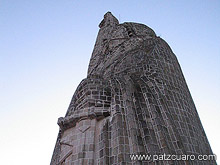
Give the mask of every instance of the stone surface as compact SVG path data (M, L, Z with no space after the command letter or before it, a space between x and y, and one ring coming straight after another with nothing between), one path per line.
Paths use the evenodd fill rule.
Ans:
M136 23L125 23L119 24L118 20L108 11L100 24L100 28L88 69L88 76L79 85L74 94L65 117L58 120L60 130L50 165L71 165L79 164L92 165L101 164L105 165L120 164L173 164L177 165L182 164L202 164L207 165L216 164L216 161L164 161L155 162L149 161L131 161L130 154L181 154L212 154L210 146L204 131L194 104L176 57L166 42L155 34L153 30L145 25Z

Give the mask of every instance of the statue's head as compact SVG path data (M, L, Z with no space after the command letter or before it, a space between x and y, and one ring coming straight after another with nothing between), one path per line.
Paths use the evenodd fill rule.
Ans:
M94 74L97 75L108 76L126 68L131 67L127 65L129 64L133 65L132 62L137 62L135 63L141 62L136 59L132 61L133 56L137 50L142 51L146 53L152 49L154 44L153 41L156 37L155 32L150 28L143 24L133 23L127 22L120 25L118 21L109 11L104 15L104 19L101 22L99 26L100 28L96 42L90 62L88 71L88 75ZM123 65L123 61L125 61L127 66L120 66L123 68L117 68L118 65ZM131 61L129 62L127 60Z

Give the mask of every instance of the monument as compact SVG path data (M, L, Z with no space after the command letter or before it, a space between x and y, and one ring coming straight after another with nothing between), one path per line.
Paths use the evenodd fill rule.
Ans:
M132 23L128 22L120 24L116 18L108 11L99 25L100 28L90 61L87 77L80 83L73 96L65 117L58 118L58 124L60 128L57 140L51 162L51 165L119 165L143 164L174 165L212 165L216 164L215 160L206 160L198 159L198 155L211 155L213 154L203 128L185 80L177 59L169 46L164 40L157 36L153 30L145 25L137 23ZM161 155L171 156L176 156L175 159L161 158ZM193 156L189 158L178 158L182 155ZM149 155L150 159L146 159L146 155Z

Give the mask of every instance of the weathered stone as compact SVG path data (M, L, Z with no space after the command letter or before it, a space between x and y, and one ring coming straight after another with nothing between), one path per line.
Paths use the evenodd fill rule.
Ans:
M129 158L131 154L158 154L193 155L203 154L210 155L212 152L195 107L178 62L176 57L166 42L155 34L153 30L145 25L136 23L127 23L119 24L118 20L108 11L99 26L100 28L96 42L89 65L87 78L82 81L74 94L65 117L59 118L58 123L60 130L51 162L51 165L64 164L124 164L173 164L177 165L184 164L203 164L205 165L216 164L216 161L209 161L187 160L183 161L171 160L162 160L156 163L151 160L133 161Z

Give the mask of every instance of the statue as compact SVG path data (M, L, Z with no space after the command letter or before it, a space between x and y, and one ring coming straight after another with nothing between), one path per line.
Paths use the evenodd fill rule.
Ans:
M60 130L51 163L51 165L76 164L94 165L99 164L107 165L118 164L159 164L158 160L132 160L130 155L141 154L157 155L164 154L173 154L177 155L192 154L212 154L212 152L195 107L180 67L176 57L166 42L155 34L153 30L145 25L136 23L125 23L119 24L118 20L108 11L100 24L100 28L88 69L88 76L79 85L74 94L66 114L64 118L59 118L58 123ZM180 161L174 160L162 160L161 164L211 164L216 164L215 161L184 160Z

